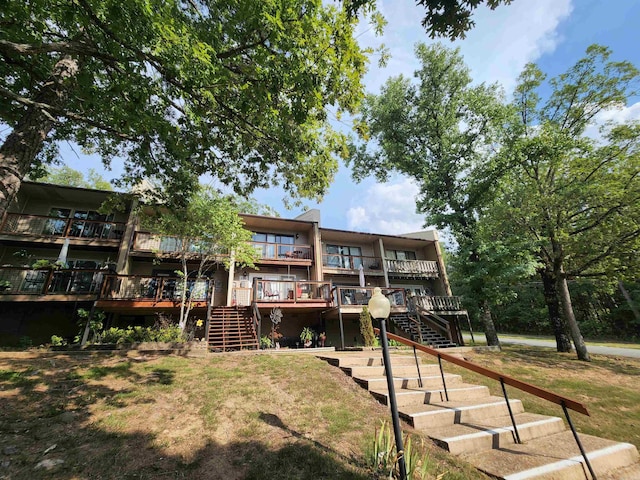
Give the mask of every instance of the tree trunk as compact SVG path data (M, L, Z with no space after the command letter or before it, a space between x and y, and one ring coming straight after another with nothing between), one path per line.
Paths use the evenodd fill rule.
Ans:
M24 177L28 172L37 155L41 150L56 121L55 113L47 112L41 105L49 105L55 109L62 107L65 103L68 95L68 83L77 73L79 68L77 60L66 57L56 63L50 76L43 84L36 96L29 100L40 105L28 105L23 116L15 125L3 144L0 148L0 218L5 214L9 205L19 190Z
M579 360L586 361L590 361L590 357L585 343L576 320L573 309L570 294L568 287L566 276L562 268L558 277L558 287L564 316L569 327L576 351Z
M548 269L544 269L539 272L542 279L545 302L547 307L549 320L552 326L556 340L558 352L571 352L572 348L570 339L566 332L566 328L560 313L560 305L558 297L557 286L552 272Z
M481 312L483 325L488 346L494 346L501 347L495 326L492 319L491 310L488 301L484 300L480 308Z

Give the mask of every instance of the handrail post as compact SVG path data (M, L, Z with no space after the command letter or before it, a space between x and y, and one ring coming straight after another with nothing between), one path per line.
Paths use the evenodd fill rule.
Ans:
M413 348L414 356L416 364L418 375L418 383L420 388L424 387L423 386L418 358L417 356L417 352L415 346Z
M448 392L445 379L444 371L443 371L441 355L439 353L438 355L438 359L441 376L442 379L445 396L446 401L449 401Z
M561 405L575 440L584 459L587 467L590 473L593 480L597 480L597 477L593 469L585 451L573 424L570 417L568 410L564 401L562 401Z
M519 434L513 413L511 407L508 397L506 389L503 378L501 376L500 381L504 397L506 401L508 410L514 430L515 439L517 444L522 444Z

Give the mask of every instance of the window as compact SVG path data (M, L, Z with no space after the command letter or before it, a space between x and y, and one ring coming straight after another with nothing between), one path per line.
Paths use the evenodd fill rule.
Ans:
M362 263L362 254L361 247L348 246L330 245L328 244L326 248L327 252L326 263L327 266L338 268L353 269L358 269Z
M293 246L295 242L295 238L293 235L266 233L254 233L251 239L255 242L260 242L261 244L254 245L258 254L262 258L277 258L284 257L288 255L290 256L294 250Z
M416 260L416 253L412 251L391 250L387 250L386 255L388 259L397 260Z

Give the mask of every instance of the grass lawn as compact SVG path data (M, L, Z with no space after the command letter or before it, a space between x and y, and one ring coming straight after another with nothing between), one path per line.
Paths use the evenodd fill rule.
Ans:
M590 346L602 346L618 348L640 349L640 343L636 342L629 342L592 339L585 339L588 348ZM498 334L499 338L523 339L526 340L546 340L555 343L555 337L551 336L537 335L507 334ZM475 345L486 345L486 339L483 332L474 332ZM464 334L469 335L469 331L463 331Z
M23 479L294 479L375 479L365 460L365 453L381 420L388 417L387 410L336 368L307 355L222 355L205 358L164 357L99 354L47 354L0 352L0 478ZM429 479L479 479L487 478L428 443ZM44 459L49 461L50 471L42 467Z

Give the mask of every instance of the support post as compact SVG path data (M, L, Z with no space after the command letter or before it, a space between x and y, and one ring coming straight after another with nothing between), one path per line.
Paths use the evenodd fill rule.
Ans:
M419 387L422 388L423 386L421 375L421 374L417 353L415 346L413 348L414 356L416 364L418 375L418 379Z
M341 349L344 350L345 348L344 330L342 313L340 307L339 308L339 321L340 331L341 345Z
M561 405L563 409L564 413L573 435L575 440L584 459L587 467L590 473L593 480L597 480L597 477L593 469L578 435L572 422L569 414L568 410L564 401L562 401Z
M508 410L510 416L514 431L515 439L517 444L522 444L519 434L513 413L511 407L508 397L503 378L500 378L500 381L504 397L506 401Z
M399 416L397 407L394 384L391 364L390 359L386 328L386 318L380 319L381 331L381 337L385 371L388 388L389 402L392 416L392 420L396 445L396 452L398 461L399 475L399 480L407 480L402 433L400 426Z
M446 401L449 401L448 392L446 384L444 372L443 370L441 357L442 356L438 355L438 359L441 376L442 379L445 396Z

